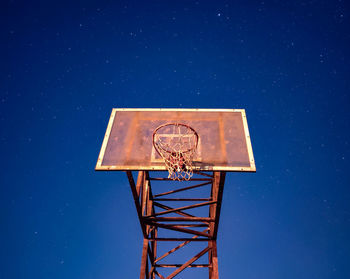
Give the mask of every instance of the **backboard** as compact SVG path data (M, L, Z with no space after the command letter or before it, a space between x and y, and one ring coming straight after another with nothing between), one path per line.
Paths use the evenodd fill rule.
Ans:
M245 111L244 109L113 109L109 121L101 149L96 166L95 170L114 170L118 171L129 170L167 170L163 160L156 151L152 143L152 137L154 130L162 124L171 123L180 123L188 125L194 129L198 134L199 138L197 149L193 159L194 170L201 171L241 171L252 172L256 171Z

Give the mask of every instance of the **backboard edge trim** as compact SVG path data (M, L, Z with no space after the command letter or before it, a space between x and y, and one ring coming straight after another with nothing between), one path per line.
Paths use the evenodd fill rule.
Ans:
M167 171L167 170L165 166L142 167L138 166L109 166L105 165L103 166L96 166L95 170L98 171L122 171L133 170L138 171L136 170L161 171ZM252 167L215 167L201 168L195 169L193 170L208 171L218 171L239 172L255 172L256 170L254 166Z
M242 113L243 126L244 128L246 137L246 141L248 153L249 160L251 168L254 168L256 172L256 169L255 163L252 146L250 136L247 119L246 114L244 109L243 108Z
M96 170L103 165L102 164L102 163L107 145L111 131L113 125L116 112L116 109L112 109L111 115L109 120L107 128L105 134L102 144L101 148L96 165Z
M158 112L163 111L182 111L186 112L186 111L190 112L191 111L196 112L194 111L207 112L241 112L245 110L243 109L185 109L167 108L115 108L112 110L121 111L160 111Z

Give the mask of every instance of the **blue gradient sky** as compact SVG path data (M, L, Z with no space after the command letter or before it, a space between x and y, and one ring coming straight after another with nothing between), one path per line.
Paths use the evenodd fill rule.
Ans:
M29 1L2 1L0 11L1 40L0 87L1 221L0 278L33 279L83 278L87 279L138 278L141 253L142 237L125 173L94 172L94 168L112 107L191 108L246 108L257 168L256 174L232 173L227 175L220 223L218 249L220 278L260 279L285 278L350 278L349 260L350 256L349 121L350 88L349 25L350 10L345 1ZM181 278L203 278L192 273L186 277Z

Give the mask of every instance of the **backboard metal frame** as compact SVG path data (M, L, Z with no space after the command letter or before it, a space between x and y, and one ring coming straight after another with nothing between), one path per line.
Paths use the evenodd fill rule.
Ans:
M244 166L239 167L231 166L208 166L204 167L194 166L194 171L210 171L245 172L255 172L256 168L253 153L249 132L245 110L243 109L156 109L134 108L113 108L111 114L105 135L103 141L102 146L98 158L95 170L100 171L128 171L133 170L156 171L167 171L165 164L159 165L149 166L131 165L127 166L105 165L102 164L106 149L110 136L113 125L117 112L129 111L132 112L148 112L146 111L155 112L175 112L179 111L184 112L240 112L242 116L243 125L245 137L246 144L249 160L250 167ZM203 145L202 148L206 148Z

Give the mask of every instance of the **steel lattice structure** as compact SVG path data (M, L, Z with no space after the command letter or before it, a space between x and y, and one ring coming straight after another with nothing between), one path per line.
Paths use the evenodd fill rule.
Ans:
M215 172L209 173L197 172L197 177L192 177L190 180L191 185L156 194L153 194L151 184L155 182L169 183L169 179L165 177L151 177L152 172L146 171L138 171L138 175L136 184L133 176L132 171L126 171L134 200L143 235L143 243L141 264L140 279L145 279L164 278L169 279L173 278L187 268L208 268L209 279L218 279L217 236L223 192L226 172ZM207 243L207 247L183 263L163 264L160 262L165 258L183 247L194 241ZM184 198L178 197L174 198L170 197L175 193L182 193L199 187L210 187L210 196L206 198ZM178 237L174 238L157 236L159 229L184 233L188 237ZM186 212L188 210L200 207L208 207L207 216L195 216ZM157 255L157 248L165 242L170 243L174 243L174 248L161 255ZM192 203L185 206L173 208L163 203L173 201L179 202L184 201ZM161 274L163 268L176 268L171 274L166 277ZM196 264L195 262L202 257L207 254L207 264Z

